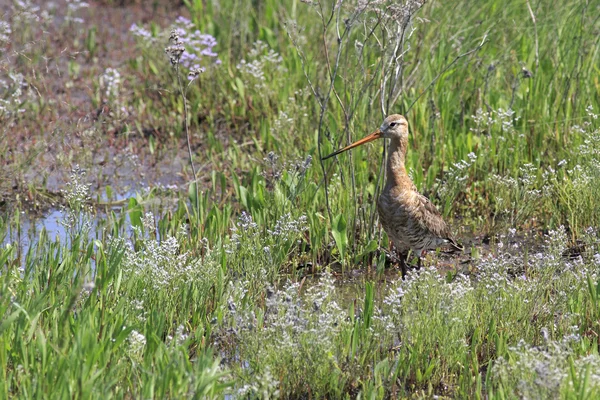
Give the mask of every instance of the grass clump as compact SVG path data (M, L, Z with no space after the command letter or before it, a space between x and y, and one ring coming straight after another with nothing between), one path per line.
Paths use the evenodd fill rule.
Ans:
M227 319L233 328L237 345L235 349L241 357L240 363L233 364L240 383L245 383L238 388L239 395L258 394L257 388L265 386L266 375L271 377L270 387L282 393L299 393L311 391L317 397L329 395L342 395L345 386L344 381L350 379L338 365L345 360L339 356L341 351L339 338L342 331L347 330L350 323L335 298L334 279L327 273L301 297L299 293L300 285L296 283L289 283L279 290L268 289L263 308L256 309L251 303L244 308L240 302L235 302L236 294L232 292Z
M524 343L519 343L508 351L507 358L499 358L491 372L494 376L497 383L496 390L499 396L508 395L519 397L538 398L593 398L599 394L600 384L596 373L600 359L597 352L586 356L577 355L572 349L573 341L577 346L578 339L575 335L560 342L551 340L541 346L530 346Z
M0 362L4 376L2 394L14 397L34 397L50 391L58 396L100 393L110 396L178 397L183 396L290 397L292 393L320 397L367 396L375 398L442 395L461 398L523 396L542 390L566 394L593 393L597 390L592 371L596 362L599 307L597 235L592 229L585 235L586 251L571 259L564 257L568 235L564 229L550 232L538 250L521 243L515 230L501 239L491 253L472 263L469 274L453 273L443 276L433 267L411 273L406 279L389 283L360 280L351 293L330 273L301 277L286 263L296 239L306 229L304 222L285 215L272 227L243 215L229 245L199 252L186 239L186 230L173 237L162 234L163 225L148 214L142 218L142 228L131 229L131 241L108 237L89 241L86 236L72 235L66 243L50 240L44 230L24 259L18 258L13 244L2 246L0 258L4 266L2 277L2 312Z

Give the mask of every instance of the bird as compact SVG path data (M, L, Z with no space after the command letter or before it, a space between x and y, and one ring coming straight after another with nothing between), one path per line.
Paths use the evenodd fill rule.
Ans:
M442 247L448 248L449 252L461 252L465 250L454 238L449 227L436 207L427 197L419 193L407 172L405 163L409 142L409 134L408 121L403 115L393 114L386 117L380 127L369 135L349 145L322 158L323 161L353 148L381 138L390 140L389 152L386 160L387 176L385 185L378 199L377 206L381 224L400 256L400 264L403 277L407 272L407 257L411 250L418 258L418 266L422 265L421 260L428 250L435 250Z

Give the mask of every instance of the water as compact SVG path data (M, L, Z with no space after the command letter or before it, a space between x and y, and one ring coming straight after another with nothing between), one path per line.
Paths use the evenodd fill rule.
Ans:
M36 243L42 230L45 229L49 238L55 240L62 242L66 242L67 238L67 232L65 227L59 223L65 219L64 212L59 210L50 210L46 215L40 218L34 218L22 211L19 217L19 229L15 228L12 224L9 224L6 237L2 239L2 246L10 244L26 251L29 248Z
M6 226L4 232L0 232L1 245L5 247L9 244L16 247L18 254L22 255L27 254L28 250L37 244L41 234L44 230L49 240L61 243L69 243L72 227L68 225L68 210L53 208L41 216L20 211L18 216L10 212L6 212ZM98 207L98 211L94 214L88 214L89 220L89 227L88 240L101 239L108 224L106 212L113 211L119 216L128 200L136 197L136 192L131 191L123 194L118 194L109 202L103 194L99 199L99 203L112 204L104 207ZM128 215L126 215L126 222L124 225L125 233L128 237L133 233Z

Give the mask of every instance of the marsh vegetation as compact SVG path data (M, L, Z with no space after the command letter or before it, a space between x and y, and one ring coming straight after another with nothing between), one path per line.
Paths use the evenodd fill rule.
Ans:
M600 396L598 337L600 333L600 79L600 5L590 0L456 1L418 1L186 0L180 5L157 1L148 7L137 1L55 2L16 0L0 8L0 398L344 398L543 398L592 399ZM406 114L412 135L406 165L417 188L434 202L468 250L455 258L431 252L420 270L411 270L404 280L386 254L390 242L380 226L375 203L385 175L383 145L364 146L324 162L320 158L366 134L389 113Z

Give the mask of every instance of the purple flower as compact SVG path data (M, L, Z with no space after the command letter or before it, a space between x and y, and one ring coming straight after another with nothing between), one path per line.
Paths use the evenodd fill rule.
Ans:
M212 49L208 48L204 48L200 53L202 55L204 55L210 57L215 57L219 54L213 52Z
M150 32L142 27L141 27L136 24L132 24L132 25L129 30L133 35L147 39L150 39L152 35L151 34Z
M173 36L178 37L178 44L181 50L178 54L178 63L191 72L195 73L194 77L204 70L204 67L211 65L220 65L222 61L217 58L218 54L213 49L217 44L217 40L211 35L201 33L190 20L182 16L178 16L169 30ZM147 40L152 40L153 38L151 33L143 27L133 23L129 30L134 36Z
M176 22L177 24L181 24L182 25L187 26L192 24L190 20L182 16L178 16L180 17L177 17Z
M221 61L215 58L219 55L213 49L217 44L216 40L212 35L202 33L197 29L191 30L194 28L193 23L184 17L179 16L176 20L175 24L177 32L182 42L185 46L186 50L181 59L181 64L192 72L195 72L194 77L198 75L198 71L203 72L203 65L213 64L220 65ZM213 61L209 60L212 58L216 60Z

